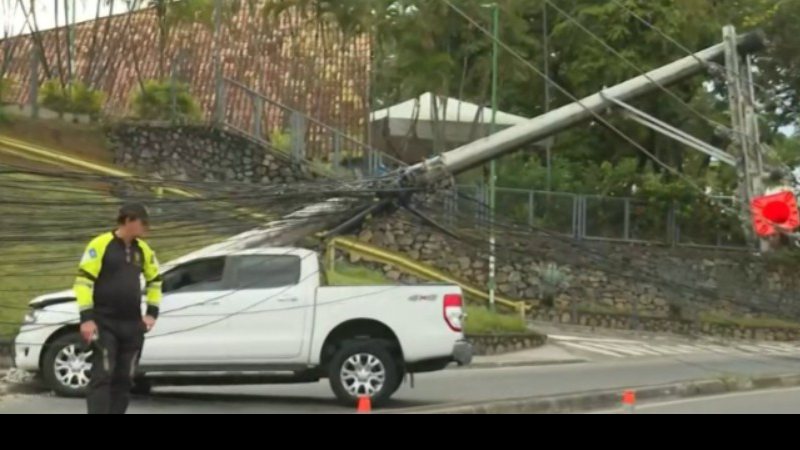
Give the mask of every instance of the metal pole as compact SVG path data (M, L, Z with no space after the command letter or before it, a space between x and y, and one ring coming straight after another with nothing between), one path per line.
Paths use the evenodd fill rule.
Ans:
M222 0L214 0L214 9L213 13L214 27L214 50L213 61L215 76L215 108L213 118L213 122L217 125L221 125L224 120L224 111L223 74L221 52L222 54L221 43L221 30Z
M335 171L339 170L341 163L342 139L341 134L334 134L334 146L333 167Z
M744 121L742 107L742 97L739 66L740 60L738 49L735 43L736 30L731 25L723 28L723 35L725 47L725 57L726 75L733 133L733 140L734 154L739 160L738 174L740 195L742 208L740 215L748 241L753 242L754 236L752 229L749 225L750 221L749 205L751 197L749 177L749 167L746 136L744 132Z
M673 247L677 246L680 239L678 232L677 221L677 204L673 201L668 211L667 220L667 243Z
M630 218L631 210L630 206L631 206L630 198L625 198L624 205L624 228L623 232L624 240L630 240L631 236L630 229Z
M263 99L256 95L251 94L251 99L253 110L253 114L252 133L255 138L259 141L264 141L263 130L263 114L264 104Z
M534 209L535 205L535 191L529 191L528 208L528 223L529 227L533 227L535 223L535 213Z
M763 180L763 171L758 129L758 123L754 105L753 91L748 84L752 83L752 70L747 60L743 59L736 44L737 39L735 26L724 26L723 33L725 48L726 69L734 139L734 146L738 152L733 153L740 158L738 171L741 202L741 217L746 235L751 243L759 242L761 251L766 251L770 248L768 242L764 240L757 240L751 224L750 204L752 199L764 193Z
M550 44L549 39L548 2L543 2L543 30L544 72L545 76L544 80L545 86L544 90L545 102L544 109L545 113L550 112L551 101L550 68L549 59L550 53L549 46ZM546 181L546 187L547 191L552 191L552 140L546 141L546 166L547 170Z
M751 157L749 158L752 163L751 184L751 192L756 196L764 195L766 190L764 184L763 177L764 173L763 154L761 144L761 140L756 102L754 83L754 69L752 65L752 55L746 55L741 69L743 73L740 78L745 85L743 91L745 106L744 114L746 131L749 142L748 148L751 152Z
M497 167L495 158L490 163L489 195L490 199L490 256L489 293L490 309L495 310L496 278L496 246L495 223L496 195ZM493 47L492 70L492 116L491 121L490 134L494 134L497 130L498 95L499 79L499 41L500 9L498 4L493 4Z

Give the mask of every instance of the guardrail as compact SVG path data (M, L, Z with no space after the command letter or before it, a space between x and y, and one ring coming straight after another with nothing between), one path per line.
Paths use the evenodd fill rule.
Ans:
M442 282L459 286L467 296L484 301L489 302L489 292L476 287L427 265L414 260L401 254L363 243L353 238L337 237L329 240L326 256L328 267L333 269L335 262L335 251L339 249L351 253L355 253L367 260L381 264L394 266L399 270L413 276L429 280ZM517 301L496 295L495 300L497 304L520 313L524 318L527 307L525 302Z

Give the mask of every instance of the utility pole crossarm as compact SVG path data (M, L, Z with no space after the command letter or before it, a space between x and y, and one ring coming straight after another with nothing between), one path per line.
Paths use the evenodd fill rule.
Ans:
M738 162L736 158L732 155L695 137L688 133L654 117L622 101L606 96L607 99L626 111L626 117L644 126L649 128L716 159L732 167L737 167Z

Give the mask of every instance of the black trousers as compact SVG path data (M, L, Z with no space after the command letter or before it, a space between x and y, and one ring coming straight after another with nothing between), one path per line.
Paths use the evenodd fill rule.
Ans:
M144 342L144 325L141 320L129 320L125 321L99 318L96 321L98 328L98 338L93 344L91 380L88 389L87 401L89 414L123 414L127 411L136 368Z

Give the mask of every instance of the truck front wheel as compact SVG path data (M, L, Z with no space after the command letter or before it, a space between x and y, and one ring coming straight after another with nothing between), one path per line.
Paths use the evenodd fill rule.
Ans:
M355 340L344 342L333 357L328 367L328 375L332 390L343 405L354 406L361 396L369 396L374 406L382 406L397 389L402 381L400 371L397 363L384 343L380 341L371 340L359 341Z

